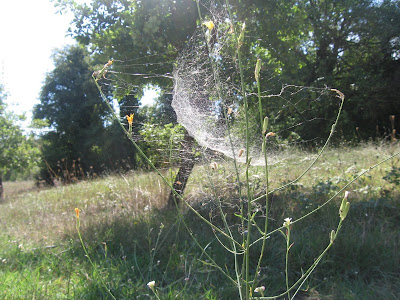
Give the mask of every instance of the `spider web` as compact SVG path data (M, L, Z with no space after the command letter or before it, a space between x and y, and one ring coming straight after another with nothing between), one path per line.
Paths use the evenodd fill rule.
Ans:
M257 110L248 111L253 121L249 122L249 138L247 142L245 133L246 129L246 113L243 103L244 96L240 87L240 75L236 50L235 36L232 23L223 7L214 3L208 8L209 14L206 20L211 20L216 26L212 29L207 29L205 25L199 27L178 58L173 74L174 85L172 106L176 113L178 121L198 143L201 147L216 151L241 162L245 161L244 155L240 157L241 149L246 149L247 144L253 165L264 165L260 119ZM282 152L282 146L320 140L322 141L327 137L303 134L299 132L318 132L317 127L331 126L335 119L340 102L333 100L335 95L329 88L309 88L292 85L282 85L278 88L270 86L270 91L265 91L260 94L263 104L267 103L270 120L270 130L278 136L267 140L269 154ZM330 116L321 114L316 108L333 104L335 108ZM250 91L245 95L250 103L258 103L258 97L256 93ZM244 69L244 74L254 74L254 69ZM270 82L266 71L262 82ZM255 91L255 79L252 79L251 88ZM275 88L276 94L270 94Z
M176 61L161 62L155 57L137 58L129 61L116 58L111 68L100 82L105 91L109 90L113 95L121 93L127 96L133 96L140 90L144 80L151 82L155 78L168 78L173 80L173 95L172 106L179 122L196 141L205 155L206 161L222 156L233 158L240 162L245 162L245 155L238 155L247 147L254 166L263 164L261 124L258 109L258 98L254 73L256 56L253 57L254 64L244 65L243 73L248 75L246 81L246 96L241 90L236 38L241 32L234 33L234 25L223 5L211 1L205 9L208 13L203 20L214 22L215 28L209 29L200 23L192 37L185 46ZM260 81L262 85L261 99L264 109L262 117L269 117L268 131L274 132L277 136L267 139L267 149L271 163L282 161L284 151L294 145L299 146L309 143L323 143L327 137L327 133L335 121L340 103L334 92L328 88L312 88L293 85L281 84L274 70L261 70ZM248 129L250 138L246 139L246 111L243 105L245 95L250 103ZM163 157L178 157L180 149L172 151L166 147L157 150L167 152ZM163 69L166 64L174 66L172 74L157 74L157 68ZM142 139L138 132L133 132L134 139L138 141ZM140 67L141 72L135 72L135 66ZM148 65L149 73L143 72ZM330 106L331 110L321 108ZM253 38L245 35L245 39Z

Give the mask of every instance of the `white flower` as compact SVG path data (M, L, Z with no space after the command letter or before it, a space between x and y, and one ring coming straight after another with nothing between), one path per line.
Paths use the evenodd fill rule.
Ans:
M288 227L292 224L291 220L293 219L291 218L285 218L284 220L285 222L283 224L284 227Z
M154 289L155 285L155 281L151 281L147 283L147 285L150 289Z
M261 293L265 291L265 286L261 286L256 288L255 288L254 292L257 293Z

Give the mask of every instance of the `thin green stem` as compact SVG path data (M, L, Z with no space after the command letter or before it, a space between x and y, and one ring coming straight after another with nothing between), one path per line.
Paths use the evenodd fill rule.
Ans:
M315 158L310 164L297 178L292 181L288 182L288 183L270 191L269 194L271 194L277 191L284 189L300 180L303 176L309 172L309 171L319 159L322 155L329 143L334 133L340 117L345 99L344 100L344 95L336 89L332 89L330 90L336 92L339 98L341 99L341 103L334 123L333 124L329 135L323 146ZM255 201L260 199L264 196L259 197L252 200Z
M287 229L286 240L286 247L285 264L285 270L286 284L286 288L288 296L288 298L290 298L289 283L289 276L288 263L289 259L290 241L290 230L289 225Z
M135 142L132 137L126 129L117 115L99 86L95 77L93 77L95 83L99 91L101 96L112 114L114 118L119 124L122 129L135 148L138 152L146 161L150 166L161 178L166 185L172 190L175 195L181 199L183 203L203 221L215 230L219 232L229 239L233 242L240 246L240 243L233 239L222 230L207 220L186 201L184 199L181 195L178 194L170 183L160 172L149 159ZM202 251L202 252L213 264L216 268L220 271L229 279L234 282L235 282L224 270L215 263L211 256L207 253L194 236L184 219L181 211L178 206L177 209L178 217L181 219L182 223L192 239L195 243Z
M236 174L236 178L239 196L240 201L241 223L241 227L244 231L244 217L243 219L244 210L242 192L241 184L240 179L240 175L237 163L236 155L235 151L238 151L234 147L232 139L230 124L227 112L225 106L223 110L224 117L227 122L227 131L232 152L233 162ZM223 99L222 84L220 84L219 74L218 67L210 55L209 58L210 62L213 72L213 79L217 88L217 91L219 99ZM239 267L237 258L237 254L234 255L235 261L235 270L237 281L237 283L240 299L243 299L242 285L241 278L239 272ZM198 12L201 24L203 23L203 20L200 8L199 0L196 0ZM242 238L242 247L245 243L245 236L243 233ZM211 53L211 47L209 43L207 43L208 52ZM204 36L206 36L206 33L204 27L202 27ZM233 248L236 253L237 253L235 244ZM241 266L244 267L244 264Z
M156 289L155 288L154 286L152 289L151 287L151 289L153 293L156 297L158 300L160 300L160 298Z
M245 128L246 151L246 170L245 175L247 195L247 216L250 221L252 206L252 197L250 189L249 170L250 161L249 158L249 126L248 105L248 101L245 88L245 82L244 78L242 61L240 48L243 43L245 26L243 26L241 33L239 37L237 37L236 30L233 31L234 39L237 44L237 49L236 54L237 54L240 77L241 87L241 91L244 103L245 118L246 130ZM247 222L247 236L246 241L244 246L245 250L244 264L245 274L245 279L246 299L249 299L250 293L250 268L249 264L250 258L251 225L251 222ZM226 0L226 5L229 15L230 19L233 20L233 15L230 7L229 0Z
M97 274L98 275L103 286L111 297L112 299L116 300L116 299L107 286L104 281L101 275L97 270L97 268L94 264L90 257L88 252L85 246L81 235L80 228L80 220L77 216L76 227L81 244L86 256L94 270Z
M263 239L262 245L254 277L253 285L251 289L254 290L257 283L257 280L263 256L265 249L267 237L265 235L268 231L268 216L269 204L268 200L269 182L269 172L268 159L266 147L266 132L264 131L264 121L262 112L261 93L260 83L259 78L256 78L257 82L258 97L259 107L260 121L260 125L262 137L264 161L265 163L264 165L265 167L264 171L266 180L265 199L265 215ZM257 73L256 76L260 76Z
M298 219L293 221L292 224L296 223L309 216L315 213L321 209L329 203L334 199L340 194L346 190L349 186L363 176L379 166L395 157L400 155L400 151L399 151L385 159L370 167L359 174L346 184L337 192L330 198L318 207L303 216ZM285 227L281 227L276 229L268 233L267 233L262 237L254 241L252 244L253 245L260 241L261 240L265 237L268 237Z
M295 292L291 299L293 299L298 291L314 270L325 255L327 252L332 246L334 241L330 241L328 245L317 258L314 262L300 278L288 289L285 292L278 295L271 296L265 297L251 298L254 299L275 299L280 298L288 294L289 294L290 291L294 289L298 286L298 288ZM336 238L338 234L342 225L342 220L340 220L336 230ZM285 228L287 227L282 227Z
M96 80L95 79L95 83L102 97L109 109L112 113L114 118L119 124L122 129L135 148L138 152L145 160L150 166L161 178L166 185L171 189L175 196L179 198L182 202L202 220L214 229L224 235L229 239L230 239L229 235L228 235L222 230L218 227L213 224L206 219L197 211L178 193L175 190L171 184L161 173L154 165L145 154L133 139L122 123L102 91ZM239 246L241 244L234 240Z

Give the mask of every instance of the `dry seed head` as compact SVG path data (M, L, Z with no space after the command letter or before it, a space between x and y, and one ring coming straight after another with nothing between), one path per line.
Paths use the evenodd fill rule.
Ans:
M234 32L234 28L232 23L230 23L230 29L228 33L231 34L235 33Z
M210 165L210 168L214 171L218 169L218 164L216 162L212 162Z

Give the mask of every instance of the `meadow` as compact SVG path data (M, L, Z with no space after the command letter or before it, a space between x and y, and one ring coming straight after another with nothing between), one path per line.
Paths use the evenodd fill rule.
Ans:
M219 241L221 237L189 209L183 208L181 215L173 209L165 209L170 190L155 172L133 171L126 173L105 175L99 178L51 188L36 188L33 182L5 182L5 199L0 205L0 299L162 299L238 299L236 287L209 261L208 256L220 264L226 273L233 273L233 259ZM400 156L396 157L370 170L346 188L349 193L350 211L334 244L302 287L295 299L400 299L400 293L400 171L399 166ZM269 218L270 230L278 229L287 216L295 220L324 203L361 173L398 151L398 144L371 143L353 147L342 146L328 149L308 173L295 183L270 195ZM242 234L237 213L239 209L236 185L231 164L221 159L212 168L207 164L198 163L190 177L184 199L200 214L214 224L222 226L225 219L236 235ZM295 281L316 258L329 241L329 233L338 223L341 195L310 216L294 224L291 230L292 245L289 254L289 281ZM265 294L275 295L285 291L285 240L278 232L268 238L259 274L259 280L265 288ZM297 178L316 154L294 149L289 150L271 159L269 178L271 190ZM250 167L252 189L256 196L263 188L263 170L258 167ZM155 289L150 289L146 284L155 280ZM78 228L75 207L80 209ZM193 236L202 247L197 247ZM168 179L169 170L163 170ZM222 212L217 204L222 202ZM77 228L82 237L83 248ZM260 200L259 209L264 209Z

